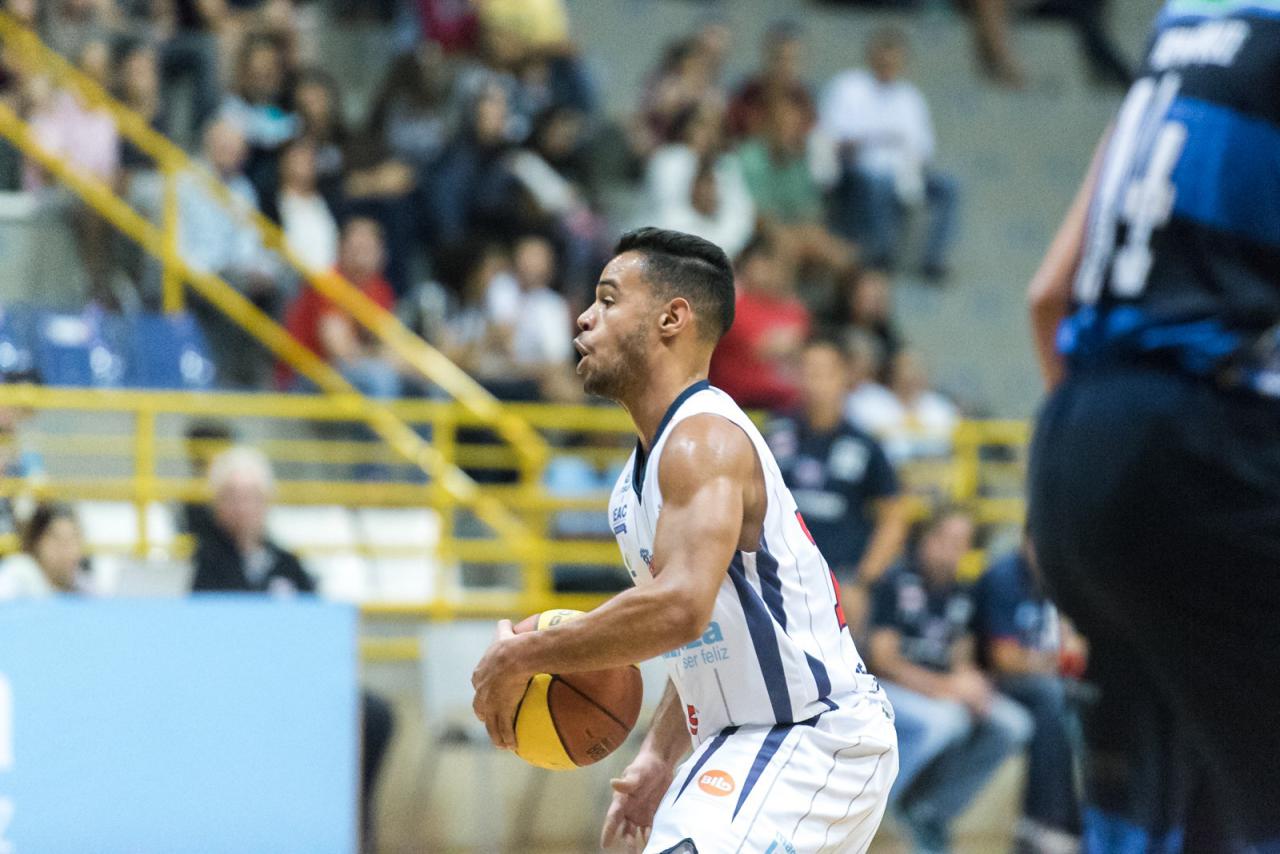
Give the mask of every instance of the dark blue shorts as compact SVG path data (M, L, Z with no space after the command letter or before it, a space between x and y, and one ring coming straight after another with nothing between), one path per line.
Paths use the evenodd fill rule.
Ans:
M1115 365L1076 372L1048 401L1040 417L1032 447L1030 479L1030 527L1046 581L1058 604L1086 635L1106 640L1110 670L1131 674L1133 684L1150 685L1154 701L1184 735L1166 741L1134 740L1131 751L1182 751L1205 774L1221 810L1221 832L1235 837L1222 850L1241 848L1244 841L1280 851L1280 402L1222 391L1210 382L1143 365Z

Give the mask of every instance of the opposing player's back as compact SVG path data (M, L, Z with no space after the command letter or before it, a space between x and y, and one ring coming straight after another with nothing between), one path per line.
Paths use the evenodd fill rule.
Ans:
M1257 345L1280 313L1280 162L1274 158L1280 139L1280 4L1271 0L1204 2L1200 0L1173 0L1159 16L1143 72L1125 102L1108 143L1090 213L1086 241L1075 285L1076 313L1064 329L1062 347L1078 365L1117 355L1160 360L1183 370L1205 375L1228 367L1244 382L1262 391L1280 380Z
M725 393L702 382L694 384L673 402L646 457L638 446L617 483L611 501L611 518L627 567L637 584L649 583L655 531L663 505L658 475L665 443L684 419L711 414L732 422L748 437L760 462L767 503L759 545L755 550L736 552L718 594L711 622L701 639L664 655L671 677L688 707L690 733L698 742L732 725L796 723L836 708L841 698L878 688L865 669L845 625L833 577L806 528L767 444L748 416Z

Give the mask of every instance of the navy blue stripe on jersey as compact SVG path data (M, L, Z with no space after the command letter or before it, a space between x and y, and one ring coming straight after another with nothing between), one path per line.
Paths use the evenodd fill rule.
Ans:
M714 738L693 766L673 801L677 801L691 782L695 779L698 773L708 760L724 743L732 735L740 728L736 726L728 726L721 730Z
M747 580L742 560L742 553L738 552L731 563L728 573L739 598L775 718L780 721L790 721L792 714L791 702L784 667L772 617L760 597Z
M773 726L766 735L748 773L743 785L741 793L733 812L733 818L735 818L749 796L758 779L775 755L794 724L779 724Z
M822 662L806 652L805 656L809 667L817 685L819 696L819 701L825 703L831 711L839 707L828 698L831 692L831 682L825 666Z
M711 388L708 380L702 380L694 383L680 393L670 405L664 414L649 444L650 449L657 444L674 415L685 402L696 393ZM632 470L632 487L638 499L642 497L642 487L644 478L647 455L643 443L637 442L635 463Z
M1227 107L1191 98L1177 98L1169 111L1169 119L1182 123L1188 130L1186 145L1172 176L1175 188L1174 214L1229 234L1274 247L1280 246L1280 130L1271 123L1245 116Z
M767 543L762 536L759 548L756 554L756 568L761 580L761 585L763 598L773 617L785 632L787 628L787 619L783 601L782 584L778 572L779 565L777 561L769 551Z

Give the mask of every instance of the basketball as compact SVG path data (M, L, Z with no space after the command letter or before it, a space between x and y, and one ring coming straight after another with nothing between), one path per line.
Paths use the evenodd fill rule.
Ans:
M619 747L636 724L640 711L643 689L640 671L634 664L605 670L561 675L537 674L530 680L517 712L515 724L518 756L535 766L553 770L566 770L590 765L603 759ZM546 629L580 616L580 610L556 609L529 616L514 627L516 633Z

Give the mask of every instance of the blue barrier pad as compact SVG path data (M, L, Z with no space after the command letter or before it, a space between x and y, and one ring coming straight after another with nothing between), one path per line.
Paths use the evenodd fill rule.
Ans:
M0 852L19 854L209 854L255 852L348 853L355 849L358 775L358 712L356 612L348 606L303 599L284 601L221 594L184 600L95 601L74 599L0 604Z

